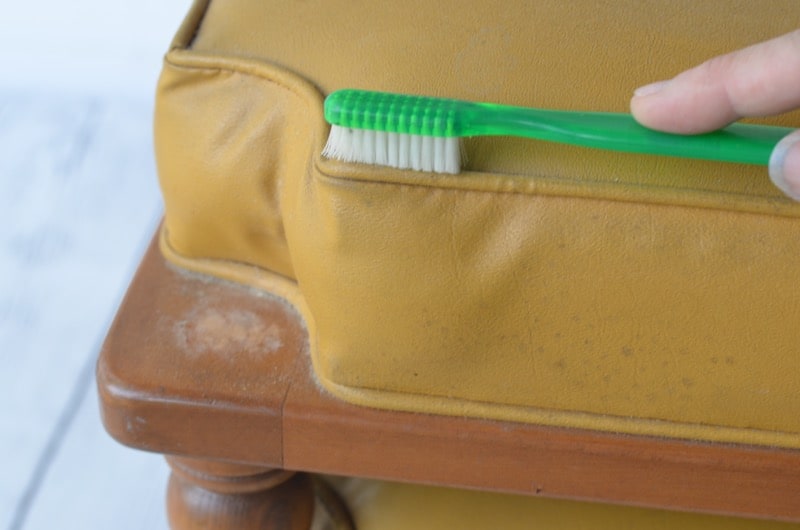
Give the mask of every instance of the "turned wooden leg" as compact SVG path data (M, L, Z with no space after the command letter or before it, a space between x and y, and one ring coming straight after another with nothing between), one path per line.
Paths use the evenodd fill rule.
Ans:
M172 457L166 457L172 469L167 492L167 508L170 527L174 530L193 530L198 529L221 530L305 530L310 529L314 507L314 496L312 482L307 475L275 469Z

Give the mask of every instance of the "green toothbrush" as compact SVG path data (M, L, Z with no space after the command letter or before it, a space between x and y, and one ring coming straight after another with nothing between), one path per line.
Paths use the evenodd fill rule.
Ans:
M348 89L333 92L326 98L324 108L325 119L332 125L330 137L323 153L328 158L408 169L458 174L461 160L459 138L472 136L507 135L610 150L740 163L767 165L775 144L794 130L789 128L736 123L715 132L690 136L658 132L640 126L630 114L547 110L447 99Z

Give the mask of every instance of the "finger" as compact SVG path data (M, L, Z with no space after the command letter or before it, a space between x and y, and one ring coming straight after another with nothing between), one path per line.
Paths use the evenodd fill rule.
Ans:
M788 196L800 202L800 131L796 131L780 141L774 149L769 162L769 172L772 182Z
M689 134L704 132L720 128L742 117L773 115L800 107L800 30L773 39L724 56L714 58L667 81L643 87L636 91L631 101L631 110L635 118L645 126L670 132Z

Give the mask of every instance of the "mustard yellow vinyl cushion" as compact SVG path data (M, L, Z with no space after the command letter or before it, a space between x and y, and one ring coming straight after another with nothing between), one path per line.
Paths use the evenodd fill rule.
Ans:
M509 138L467 140L467 166L460 175L446 176L329 161L319 156L329 130L321 114L324 94L349 87L445 96L549 108L625 111L634 87L669 77L709 57L793 30L800 21L796 0L661 1L511 0L502 2L401 0L364 4L342 1L198 0L168 53L158 90L155 126L158 169L167 210L161 249L176 263L272 290L292 301L308 322L313 365L320 384L344 400L375 407L503 419L640 434L800 448L800 281L800 210L770 185L765 168L605 152ZM769 121L797 126L800 116L793 113Z

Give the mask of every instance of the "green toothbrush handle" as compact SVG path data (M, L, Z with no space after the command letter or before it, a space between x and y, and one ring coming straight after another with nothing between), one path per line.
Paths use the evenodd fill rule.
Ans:
M680 135L660 132L649 129L636 122L630 114L619 113L575 112L535 109L480 103L473 103L470 109L464 108L463 134L467 136L480 135L510 135L609 150L741 163L766 165L777 142L794 130L789 128L736 123L717 131L696 135Z
M641 126L628 114L548 110L457 100L349 89L332 92L325 100L325 117L332 125L393 133L441 137L454 137L492 135L509 135L610 150L742 163L767 165L774 146L794 129L737 123L710 133L688 136L659 132Z

